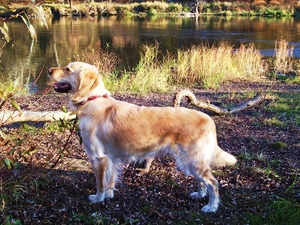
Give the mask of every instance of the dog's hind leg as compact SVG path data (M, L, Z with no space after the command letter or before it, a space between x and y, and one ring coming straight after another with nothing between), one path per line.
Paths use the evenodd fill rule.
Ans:
M207 190L209 197L209 203L202 208L201 210L204 212L215 212L217 209L220 201L219 198L219 193L218 182L214 177L209 166L210 165L203 165L202 163L202 165L198 167L194 167L191 171L192 174L196 179L198 183L198 192L195 193L195 192L191 194L192 197L196 197L201 198L205 196L204 194ZM203 187L205 186L206 188Z
M144 161L144 168L142 169L137 169L141 172L138 173L138 176L142 176L147 173L149 172L151 164L154 159L154 157L146 157Z
M104 201L105 198L113 198L115 181L117 175L112 161L109 156L103 156L103 157L95 159L92 161L94 171L96 176L97 192L95 195L91 195L89 196L89 200L93 203L100 202Z
M194 198L200 198L198 199L204 198L207 194L207 189L206 185L201 181L200 180L196 181L198 182L198 191L196 192L191 193L190 196Z

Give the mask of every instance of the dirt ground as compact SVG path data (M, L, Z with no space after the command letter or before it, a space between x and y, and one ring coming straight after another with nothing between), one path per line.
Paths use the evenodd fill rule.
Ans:
M168 155L156 158L153 163L148 174L137 176L139 165L124 165L123 171L116 189L114 198L98 204L89 204L88 195L95 192L95 179L78 135L69 128L63 132L55 131L45 131L47 123L30 123L30 128L20 124L2 126L1 131L10 137L14 136L13 140L1 137L1 162L7 157L16 163L9 169L2 162L0 175L1 179L1 195L2 199L0 220L17 219L23 224L257 224L276 216L276 210L269 206L280 197L300 203L299 167L300 163L300 128L286 117L284 113L278 114L269 110L268 106L275 100L270 93L300 93L300 85L266 81L260 84L255 83L234 83L226 85L215 91L192 89L198 99L208 100L212 103L223 107L234 106L249 100L243 93L252 92L266 92L267 96L260 104L232 115L219 115L206 111L216 122L219 146L239 158L236 166L213 170L220 185L220 195L222 203L216 213L204 213L199 210L207 203L208 198L198 200L190 198L189 194L197 189L196 181L192 177L188 177L177 171L174 160ZM68 106L68 95L51 92L46 95L36 95L29 97L21 97L17 99L23 110L45 111L50 110L60 110L62 104ZM166 94L158 94L154 93L144 96L121 94L114 95L115 98L140 105L151 106L171 106L175 92ZM278 126L265 122L276 116L287 125ZM191 107L184 100L181 107ZM20 129L27 129L28 133L20 132Z

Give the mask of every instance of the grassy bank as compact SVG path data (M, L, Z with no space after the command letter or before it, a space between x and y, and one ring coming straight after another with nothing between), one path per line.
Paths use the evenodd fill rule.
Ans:
M254 16L277 17L295 16L300 14L300 6L296 4L293 5L289 4L252 3L236 1L232 2L220 2L216 1L209 3L204 1L199 3L197 6L194 2L178 3L169 3L157 1L150 2L146 2L122 4L118 3L109 3L105 2L88 4L89 5L81 4L74 4L71 9L69 5L44 5L46 6L50 6L62 15L72 15L72 10L76 10L81 15L145 15L170 14L195 13L205 15L243 16Z
M178 49L176 53L164 53L160 52L158 44L147 46L143 46L141 50L139 63L135 67L128 70L118 70L117 67L120 59L112 52L108 52L101 49L88 49L82 50L81 54L73 57L70 61L81 61L93 64L97 67L104 80L107 87L112 93L135 93L144 94L154 92L168 92L178 88L196 88L213 89L217 90L220 86L233 82L262 82L267 79L270 80L283 80L289 83L300 83L299 68L300 64L299 60L293 58L293 48L285 39L281 39L274 42L275 57L263 58L259 51L253 44L245 45L242 44L239 48L234 48L229 42L222 42L217 45L202 44L183 50ZM7 83L0 84L0 97L4 98L12 93L17 93L26 92L25 88L29 88L27 79L24 83L21 75L16 77L6 78Z
M73 60L84 61L98 66L100 72L103 76L104 80L108 89L114 92L148 93L153 92L166 92L171 90L175 87L217 89L222 85L231 82L243 82L248 81L255 82L262 81L266 79L281 79L287 82L300 82L298 71L300 61L293 59L293 48L286 40L282 39L274 42L275 57L264 59L257 48L252 44L248 45L242 45L237 49L227 42L223 42L218 45L209 46L207 43L184 50L177 50L177 53L173 54L168 53L162 54L159 50L158 44L151 46L144 46L141 52L140 61L137 66L130 71L116 71L116 67L118 60L116 56L112 53L108 53L104 54L102 50L87 51Z
M254 1L250 3L241 1L228 1L222 2L216 1L210 2L202 1L197 6L194 2L172 3L174 2L169 3L158 1L153 1L129 3L119 3L108 1L110 2L102 2L84 3L74 2L72 5L68 4L55 4L46 2L42 3L46 13L50 15L61 16L100 16L119 15L117 16L125 15L129 16L134 15L138 15L143 16L147 15L168 14L186 14L191 15L190 13L202 15L242 16L253 16L276 17L281 17L300 16L300 5L295 3L294 4L286 3L282 4L276 1ZM17 4L11 3L9 6L12 12L17 8L28 8L28 13L31 14L30 5L25 5L21 3ZM6 12L8 7L0 7L0 14Z

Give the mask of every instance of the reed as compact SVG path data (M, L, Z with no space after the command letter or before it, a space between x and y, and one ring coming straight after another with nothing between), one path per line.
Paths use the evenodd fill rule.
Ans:
M270 70L269 66L275 67L274 70L284 73L291 71L295 65L291 58L291 49L288 45L288 41L282 40L276 43L276 50L275 65L267 64L261 55L259 50L255 48L254 44L243 45L242 43L239 48L235 48L230 43L222 42L220 44L211 46L204 44L193 46L189 49L181 50L177 50L176 54L167 53L163 55L159 50L159 44L151 45L150 46L144 45L141 51L139 64L129 71L117 71L116 66L119 60L114 53L108 53L102 50L86 51L80 58L76 58L76 60L88 62L97 66L108 89L114 92L123 92L138 93L142 94L152 92L167 92L175 86L180 87L216 89L221 85L229 82L258 81L267 76ZM297 76L296 78L289 82L297 82Z
M199 85L208 88L218 88L220 84L224 83L228 81L237 80L259 79L265 71L261 59L262 57L258 50L255 49L253 45L251 45L247 48L244 44L239 49L235 50L229 43L223 42L216 46L210 47L206 44L198 46L194 46L190 49L185 51L179 50L177 56L177 72L174 76L174 84L182 84L186 86L191 86Z
M74 60L77 61L81 61L89 63L95 65L102 75L108 74L112 74L115 72L117 64L118 64L119 60L114 52L109 52L108 50L104 50L100 48L87 48L83 49L81 54L78 54L74 56Z
M243 44L234 52L233 57L233 63L236 67L238 72L239 73L233 74L230 80L246 80L257 81L261 79L263 75L265 75L268 70L268 66L263 62L262 56L259 50L255 48L254 44L252 43L248 45L243 45Z
M275 65L274 65L276 72L285 74L286 73L292 71L293 71L293 53L294 47L290 45L289 44L285 39L275 40Z
M140 57L140 60L138 64L133 70L134 71L128 72L124 71L121 79L127 83L125 91L136 92L140 93L157 92L164 92L168 91L170 86L169 82L170 74L171 74L169 64L170 64L168 56L166 57L159 53L159 47L157 43L155 45L149 46L143 46Z

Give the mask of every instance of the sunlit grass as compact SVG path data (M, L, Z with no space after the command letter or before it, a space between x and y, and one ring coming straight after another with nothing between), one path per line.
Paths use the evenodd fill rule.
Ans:
M75 60L87 62L96 66L103 77L104 82L109 90L113 92L147 93L152 92L166 92L178 87L218 89L223 84L230 82L239 82L248 81L252 82L263 81L269 74L272 68L286 68L285 71L295 65L295 61L290 61L290 57L285 57L287 49L287 42L282 40L280 45L276 44L277 53L275 58L276 62L274 66L271 61L268 65L258 50L254 46L254 44L242 45L238 48L236 48L227 42L222 42L217 45L210 46L206 44L195 45L188 49L183 50L179 49L174 53L162 53L159 48L159 44L149 45L144 45L141 50L140 56L140 60L136 66L128 70L120 71L116 70L119 60L114 53L99 49L95 49L83 50L80 55L76 55ZM299 80L299 76L285 80L286 82L295 83Z
M271 118L267 118L264 120L264 124L269 126L273 126L282 127L285 125L284 122L280 121L277 117L273 117Z
M158 44L152 46L143 46L140 56L140 60L137 66L131 71L124 71L121 75L119 81L111 86L112 90L119 90L119 92L126 91L137 93L162 92L169 91L170 87L169 81L171 72L169 65L168 57L164 58L159 58L162 56L159 52L158 48ZM111 81L107 81L107 76L106 81L111 84ZM113 77L114 82L116 77Z
M190 50L178 50L176 54L169 54L163 55L159 52L159 48L158 44L151 46L143 46L139 63L131 72L126 71L122 73L118 82L113 90L148 93L149 92L164 92L169 90L174 86L194 87L217 88L222 84L231 81L251 80L252 81L259 80L265 71L262 62L260 53L251 44L248 49L243 45L238 49L234 50L232 46L227 43L222 43L218 46L210 47L206 45L193 46ZM116 77L112 76L114 82ZM125 82L125 85L119 82Z
M207 45L194 46L190 49L185 51L179 50L177 56L177 72L174 76L174 83L176 84L193 85L198 84L207 88L217 88L224 82L236 80L259 80L265 71L262 61L262 57L258 50L252 45L247 47L242 44L240 48L234 49L228 42L223 42L216 46L210 47Z
M270 103L268 107L270 111L284 113L290 115L294 115L300 112L300 93L295 93L291 94L285 93L274 93L272 94L276 99Z
M295 93L291 94L287 93L270 93L269 95L273 97L273 100L266 107L266 109L276 114L273 118L265 119L264 123L267 125L274 125L282 127L285 126L299 126L300 124L300 93Z
M292 59L293 54L294 46L289 45L289 44L285 39L282 39L275 41L275 70L280 73L286 73L290 71L293 71L293 57Z

